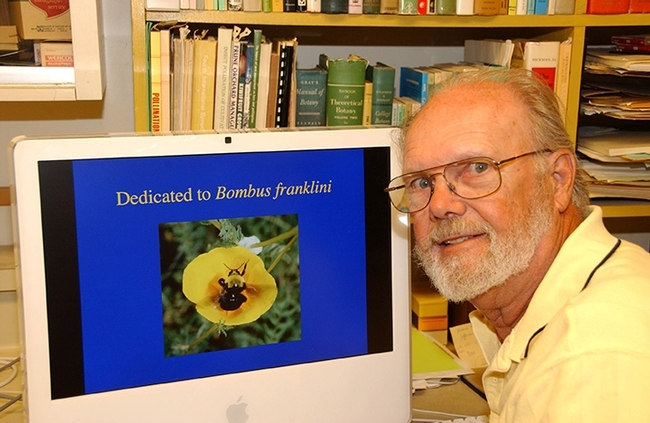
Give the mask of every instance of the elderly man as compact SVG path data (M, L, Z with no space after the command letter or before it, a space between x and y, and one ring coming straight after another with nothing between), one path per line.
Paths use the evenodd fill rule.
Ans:
M412 215L416 256L438 290L451 301L469 301L477 308L470 317L475 333L490 363L482 379L490 409L490 422L650 422L650 254L638 246L615 238L603 226L601 209L588 205L588 197L574 153L574 147L564 128L553 92L543 83L523 70L464 73L441 87L402 132L403 175L394 179L387 189L396 208Z

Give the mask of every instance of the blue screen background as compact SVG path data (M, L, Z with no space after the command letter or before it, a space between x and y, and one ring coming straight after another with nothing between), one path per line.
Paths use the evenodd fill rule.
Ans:
M73 167L79 258L84 374L87 393L98 392L208 376L331 359L367 353L365 226L364 219L364 163L362 149L135 158L74 161ZM278 215L298 214L299 227L302 339L297 341L169 358L164 357L158 227L160 223L226 218ZM193 202L117 206L117 193L123 191L138 195L147 190L154 192L184 192L192 188ZM274 196L278 181L288 186L312 182L331 183L331 193ZM218 185L229 189L270 187L270 197L214 200ZM211 191L212 200L198 201L196 189Z

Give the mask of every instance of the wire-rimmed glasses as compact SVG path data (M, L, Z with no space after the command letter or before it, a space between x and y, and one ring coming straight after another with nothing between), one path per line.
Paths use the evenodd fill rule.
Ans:
M433 194L435 186L435 179L436 175L442 175L450 191L463 199L478 199L489 195L495 192L500 188L502 181L500 170L501 166L527 156L539 153L548 152L550 150L537 150L498 161L485 157L469 158L419 171L405 174L392 179L385 190L389 195L392 204L397 210L407 213L414 213L427 207Z

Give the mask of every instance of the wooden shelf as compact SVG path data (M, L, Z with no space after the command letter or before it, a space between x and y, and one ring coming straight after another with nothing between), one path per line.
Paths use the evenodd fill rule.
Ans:
M580 91L584 52L588 31L603 27L613 31L620 27L641 27L650 29L650 20L647 14L601 15L586 15L586 0L576 0L576 15L470 16L360 14L287 13L184 10L174 12L144 11L144 0L132 0L132 16L136 131L148 131L147 74L147 64L145 40L145 22L174 21L205 27L221 25L256 26L270 33L297 36L302 45L352 45L375 46L462 46L465 39L478 38L501 38L536 37L561 41L571 37L573 44L571 63L571 76L566 126L575 141L578 125ZM650 216L650 205L624 201L615 205L606 205L603 210L607 217Z
M73 48L75 65L74 69L38 67L28 69L23 67L0 67L0 101L62 101L85 100L101 100L104 94L105 84L104 68L102 61L102 40L97 2L84 0L70 0L70 7Z

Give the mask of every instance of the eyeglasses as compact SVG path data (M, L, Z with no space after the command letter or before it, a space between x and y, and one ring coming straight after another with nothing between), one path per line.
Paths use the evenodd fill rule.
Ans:
M383 190L388 193L392 204L398 210L405 213L412 213L422 210L429 204L435 188L435 175L442 175L450 191L463 199L478 199L489 195L495 192L500 188L502 181L500 167L521 158L534 154L549 152L549 150L536 150L499 161L484 157L471 158L402 175L391 180L388 187ZM437 169L443 170L433 172Z

